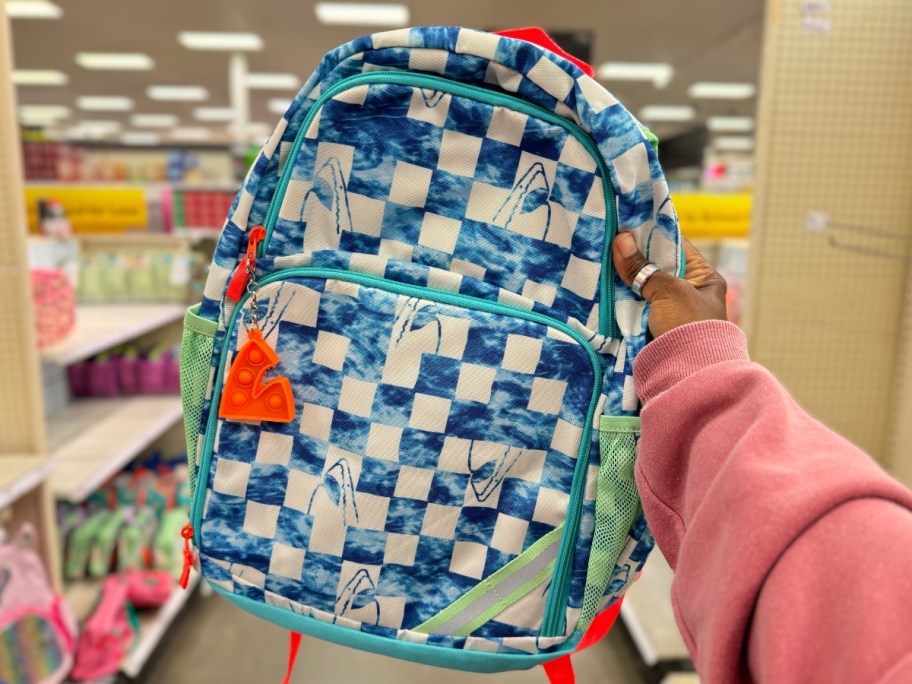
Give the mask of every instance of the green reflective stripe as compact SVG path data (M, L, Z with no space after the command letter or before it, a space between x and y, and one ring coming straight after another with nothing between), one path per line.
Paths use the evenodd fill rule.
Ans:
M599 333L611 338L618 338L620 334L615 318L614 268L610 253L610 245L618 229L617 209L612 179L605 161L591 135L579 125L537 104L509 95L482 87L458 82L444 77L400 71L373 71L353 75L336 83L320 96L310 108L297 132L280 179L269 205L264 223L267 235L261 244L259 254L265 255L293 172L294 162L313 121L326 102L337 94L362 84L383 83L427 88L509 109L532 116L565 129L583 145L595 162L601 173L605 207L605 232L600 285Z
M537 541L525 551L460 597L453 603L413 630L419 632L466 636L542 584L552 573L563 525L551 531Z
M200 303L188 308L184 317L184 328L193 332L210 337L215 337L218 327L218 323L201 317L197 314L200 308Z
M601 416L599 425L601 431L635 433L640 433L641 421L640 417L627 416Z

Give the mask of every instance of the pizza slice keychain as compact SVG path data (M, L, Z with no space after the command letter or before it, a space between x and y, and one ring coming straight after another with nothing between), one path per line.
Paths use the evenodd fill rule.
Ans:
M293 421L295 414L294 400L289 380L285 377L279 377L263 382L266 371L278 365L280 357L264 339L258 323L259 313L257 297L258 287L256 280L256 248L265 231L259 226L251 230L247 252L239 273L245 276L250 309L250 323L245 344L236 354L223 388L218 417L233 420L265 421L286 423Z

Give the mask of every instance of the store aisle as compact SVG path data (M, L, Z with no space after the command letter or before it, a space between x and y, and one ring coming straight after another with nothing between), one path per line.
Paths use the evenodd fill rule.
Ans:
M226 684L278 684L283 677L288 632L238 610L219 597L204 598L196 597L151 659L139 684L198 684L205 681ZM541 669L497 675L475 675L423 666L347 649L306 637L302 644L293 681L297 684L319 684L332 681L337 684L353 684L368 681L372 684L415 684L429 682L436 684L542 684L547 681ZM639 684L646 682L635 659L635 648L620 626L600 644L574 658L578 684Z

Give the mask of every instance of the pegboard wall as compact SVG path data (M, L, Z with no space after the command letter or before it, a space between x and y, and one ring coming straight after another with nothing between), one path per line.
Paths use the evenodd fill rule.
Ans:
M912 245L912 9L910 0L772 0L768 3L759 111L757 178L752 226L747 326L753 358L767 367L785 384L805 409L853 441L895 473L903 459L912 460L912 434L901 444L891 434L901 428L897 412L905 386L905 430L912 424L912 308L909 280ZM904 380L896 371L906 363Z
M46 452L39 364L37 356L26 252L25 214L15 91L11 82L12 62L9 24L0 0L0 110L0 292L2 296L0 324L0 459L4 453L39 454Z

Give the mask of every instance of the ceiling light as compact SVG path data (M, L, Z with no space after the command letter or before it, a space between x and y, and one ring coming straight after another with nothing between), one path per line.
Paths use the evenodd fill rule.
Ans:
M598 79L603 80L630 81L645 81L650 82L657 88L665 88L673 78L673 69L670 64L662 63L609 62L603 64L598 68L597 75Z
M640 112L640 118L645 121L662 122L682 122L689 121L695 118L695 111L693 107L689 106L665 105L652 105L641 108Z
M272 113L281 114L285 114L290 106L293 100L281 98L273 98L275 99L270 99L267 105L268 110Z
M54 70L14 70L12 77L13 83L18 86L55 86L66 85L69 81L68 75L62 72Z
M322 24L333 25L378 26L393 27L400 27L408 25L410 18L408 6L400 4L317 2L314 8L316 17Z
M258 139L270 136L274 129L274 125L263 122L251 122L247 124L246 132L248 136L254 139Z
M181 32L178 37L180 44L189 49L225 51L253 51L262 50L263 42L260 36L254 33L234 32Z
M732 133L749 132L754 129L754 119L750 117L722 116L709 117L707 121L707 126L710 131L715 132Z
M738 151L743 152L752 151L754 147L754 139L749 136L718 136L713 141L713 147L718 151Z
M688 94L691 98L700 99L732 99L736 100L745 99L752 97L756 94L756 85L749 83L727 83L705 82L698 82L691 85L688 90Z
M155 145L160 142L160 138L158 134L147 132L129 132L121 135L121 142L126 145Z
M76 54L75 60L77 64L87 69L100 70L151 70L154 66L154 62L148 55L141 53L115 53L93 52L81 52Z
M198 107L194 109L194 118L200 121L213 122L228 122L233 121L235 117L234 110L230 108L220 107Z
M174 86L154 85L147 88L147 95L150 99L162 101L185 101L190 102L203 101L208 99L208 90L201 86Z
M171 128L177 125L178 121L178 116L171 114L136 114L131 117L131 126L143 128Z
M118 121L110 120L86 120L79 123L78 127L85 130L106 133L114 133L120 131L123 125Z
M58 6L46 0L7 0L6 5L6 13L9 18L18 19L58 19L62 17L63 13L62 9Z
M77 107L87 111L129 111L133 109L134 105L133 101L130 97L116 96L79 96L76 101Z
M295 74L289 73L249 73L246 77L245 81L248 88L255 89L284 89L295 90L299 88L300 84L300 80Z
M69 116L71 112L70 108L65 106L51 105L26 105L19 108L19 117L21 122L26 125L45 125L56 122Z
M189 141L197 141L208 140L211 136L212 131L204 127L180 127L172 129L171 135L174 140Z

